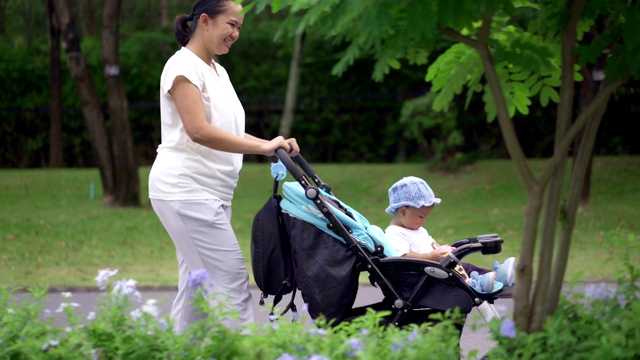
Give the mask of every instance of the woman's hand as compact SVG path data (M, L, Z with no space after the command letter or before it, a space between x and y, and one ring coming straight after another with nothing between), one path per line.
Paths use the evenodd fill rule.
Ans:
M280 148L284 149L289 155L291 157L298 155L300 151L300 149L295 139L295 138L284 139L281 135L271 140L263 143L262 144L262 154L268 156L273 156L276 150Z
M294 157L300 153L300 149L297 143L295 138L290 138L285 141L289 144L288 153L290 157Z

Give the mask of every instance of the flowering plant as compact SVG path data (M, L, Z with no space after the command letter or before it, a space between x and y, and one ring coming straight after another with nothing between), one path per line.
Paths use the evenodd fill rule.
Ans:
M330 327L320 319L315 322L303 317L298 322L278 322L238 327L225 326L222 320L237 315L222 307L211 307L205 300L212 283L204 272L194 272L189 280L199 287L202 295L195 299L209 316L191 325L182 333L175 332L169 319L161 316L155 300L151 298L144 303L133 279L114 280L107 291L109 280L118 270L104 269L95 277L99 287L106 291L98 299L95 309L84 318L77 317L74 310L77 306L71 293L64 293L62 302L53 313L43 307L46 290L30 290L30 301L16 301L17 295L6 289L0 289L0 359L167 359L171 358L190 359L208 358L229 359L352 359L401 359L422 358L435 353L439 359L460 359L459 334L453 323L454 314L440 316L437 325L413 325L402 328L379 325L385 313L372 311L352 322ZM64 314L67 326L59 327L54 324L54 313Z
M616 284L598 283L587 284L581 291L574 289L566 292L557 309L547 320L541 331L529 334L517 331L515 324L511 318L494 321L490 326L493 337L498 344L487 354L492 359L640 359L640 300L640 271L627 260L626 264L628 276L620 276Z

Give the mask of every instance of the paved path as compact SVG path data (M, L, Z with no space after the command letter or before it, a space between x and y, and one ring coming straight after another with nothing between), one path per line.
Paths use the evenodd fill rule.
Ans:
M484 354L493 346L488 329L484 326L484 322L475 309L468 316L461 338L461 346L462 352L465 356L473 349L477 349L480 355ZM90 312L94 310L96 299L103 292L95 291L87 291L83 292L72 292L72 301L81 305L75 309L75 314L82 319ZM143 301L150 299L157 299L162 317L169 312L175 291L167 290L142 290ZM361 284L359 290L354 307L362 306L378 302L382 297L379 290L371 286ZM258 288L252 288L254 298L256 321L263 323L268 323L268 314L272 297L269 297L263 308L258 305L260 294ZM513 299L499 299L495 304L496 310L503 316L511 313L513 308ZM63 299L60 292L50 292L47 297L47 308L53 312L58 308ZM59 326L64 326L65 320L60 314L56 314L56 321ZM296 303L301 312L303 300L298 296ZM301 313L300 316L309 316Z

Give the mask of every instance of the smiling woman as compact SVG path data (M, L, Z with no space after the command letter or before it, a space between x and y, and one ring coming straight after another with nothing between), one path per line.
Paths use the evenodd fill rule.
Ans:
M160 81L161 139L156 158L149 175L149 195L153 208L176 247L179 271L178 292L173 305L172 318L177 331L182 333L187 325L203 316L192 303L198 288L188 281L192 274L205 271L213 283L213 294L206 299L214 304L214 296L221 293L227 296L229 305L241 315L237 320L229 319L224 323L230 326L254 321L252 297L248 289L249 276L235 232L231 227L231 203L238 180L244 154L272 155L279 148L287 149L292 157L300 152L296 141L279 136L271 140L261 139L245 133L245 113L225 68L214 60L214 56L228 53L233 43L238 40L244 18L241 14L242 6L231 0L197 0L190 15L178 15L174 25L176 39L181 47L165 64Z

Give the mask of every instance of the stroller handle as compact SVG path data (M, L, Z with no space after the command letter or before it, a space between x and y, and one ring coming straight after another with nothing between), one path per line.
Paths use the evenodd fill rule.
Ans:
M288 154L284 149L280 148L275 153L278 158L292 175L296 181L300 182L304 175L305 174L320 188L328 193L331 193L331 188L319 178L317 174L300 153L291 159ZM305 172L303 173L300 169L301 169Z
M275 154L279 160L283 163L286 168L292 175L297 181L304 176L301 170L295 164L292 159L288 154L286 150L282 148L280 148L275 151ZM302 156L298 154L296 157Z

